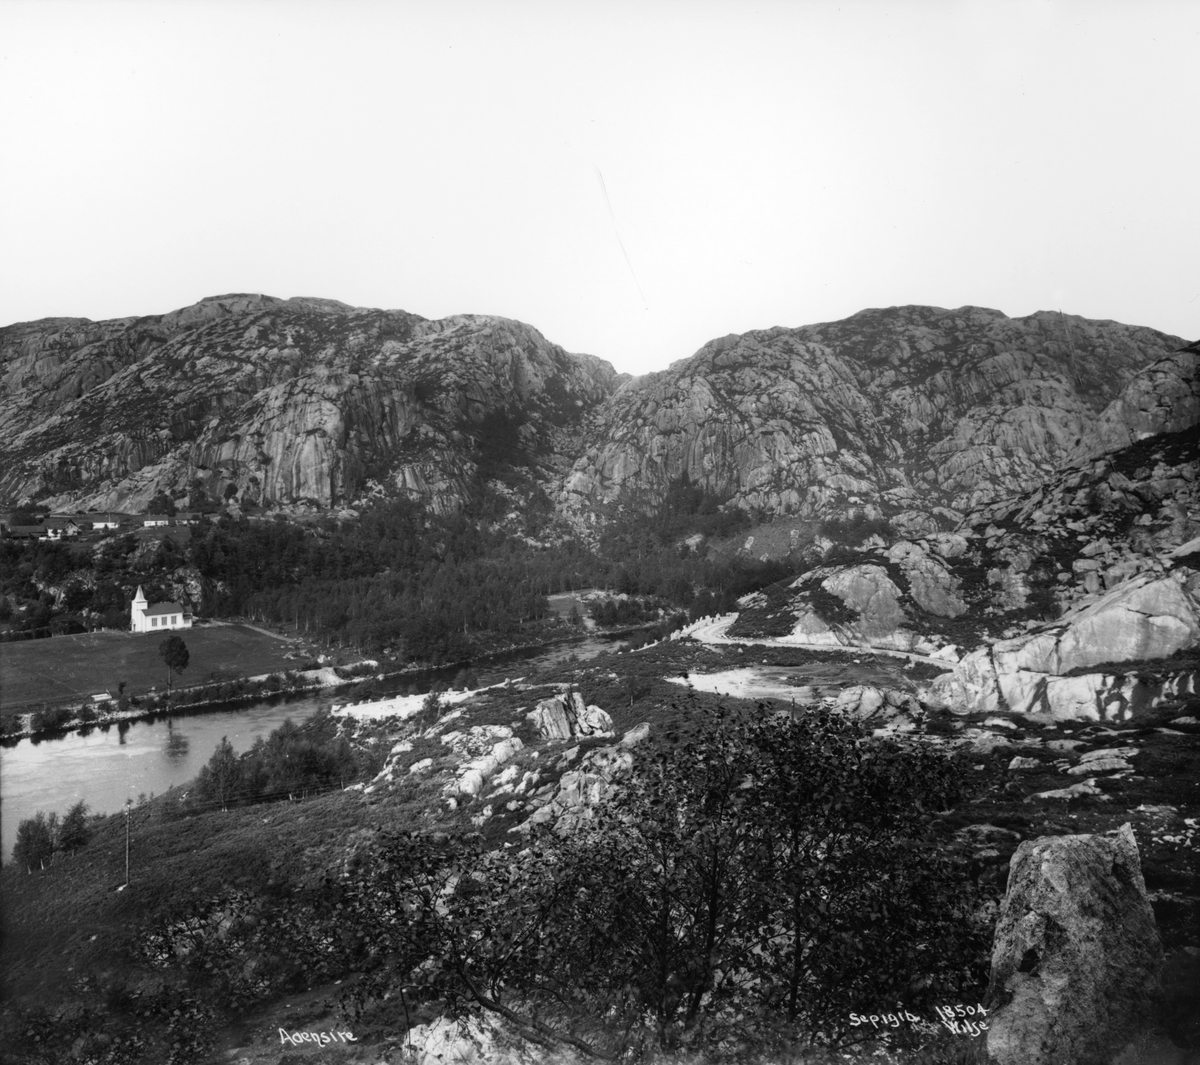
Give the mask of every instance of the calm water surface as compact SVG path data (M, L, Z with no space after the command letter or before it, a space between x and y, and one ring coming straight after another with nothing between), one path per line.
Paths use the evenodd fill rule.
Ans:
M221 738L225 736L240 754L289 718L298 723L343 696L331 691L288 699L275 698L220 711L112 725L35 742L27 738L0 749L0 845L5 863L10 859L19 822L39 811L63 813L82 798L94 813L117 813L127 800L159 793L193 780L212 755ZM474 667L483 685L557 665L574 655L583 661L613 649L614 640L590 636L583 640L533 652L524 652ZM381 696L415 688L424 693L434 682L445 684L459 671L455 668L387 680L381 686Z

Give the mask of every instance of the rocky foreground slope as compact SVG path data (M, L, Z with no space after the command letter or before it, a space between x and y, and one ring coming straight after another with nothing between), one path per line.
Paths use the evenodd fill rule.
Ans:
M212 499L275 506L307 501L324 507L352 503L375 483L447 508L463 498L475 478L519 470L570 513L586 517L599 502L630 498L652 506L682 474L736 505L774 515L822 516L852 510L881 510L909 531L929 531L1048 474L1076 450L1105 445L1155 419L1155 405L1196 406L1196 394L1171 359L1184 342L1153 330L1044 312L1016 320L983 308L904 307L861 312L842 322L758 331L717 340L664 372L629 381L598 358L568 354L522 323L473 315L430 321L406 312L352 308L330 300L237 295L211 298L167 315L115 320L49 319L0 329L0 497L63 507L139 509L159 491L182 498L197 480ZM1110 409L1123 388L1151 363L1162 372L1120 410Z

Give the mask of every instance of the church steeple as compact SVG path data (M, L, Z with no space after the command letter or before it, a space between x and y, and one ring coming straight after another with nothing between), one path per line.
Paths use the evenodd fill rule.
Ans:
M137 632L146 631L146 611L148 607L148 602L143 592L140 583L136 594L131 604L130 632Z

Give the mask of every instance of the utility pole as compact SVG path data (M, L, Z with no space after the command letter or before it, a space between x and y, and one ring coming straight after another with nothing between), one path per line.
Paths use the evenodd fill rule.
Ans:
M126 824L126 873L125 886L129 885L129 865L130 843L130 817L132 805L132 799L127 799L125 804Z

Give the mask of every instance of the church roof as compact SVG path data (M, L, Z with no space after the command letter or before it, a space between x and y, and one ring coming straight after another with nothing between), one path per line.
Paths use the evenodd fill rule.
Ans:
M150 606L144 611L146 616L151 616L168 614L185 613L184 608L181 604L174 602L167 602L165 603L157 603Z

